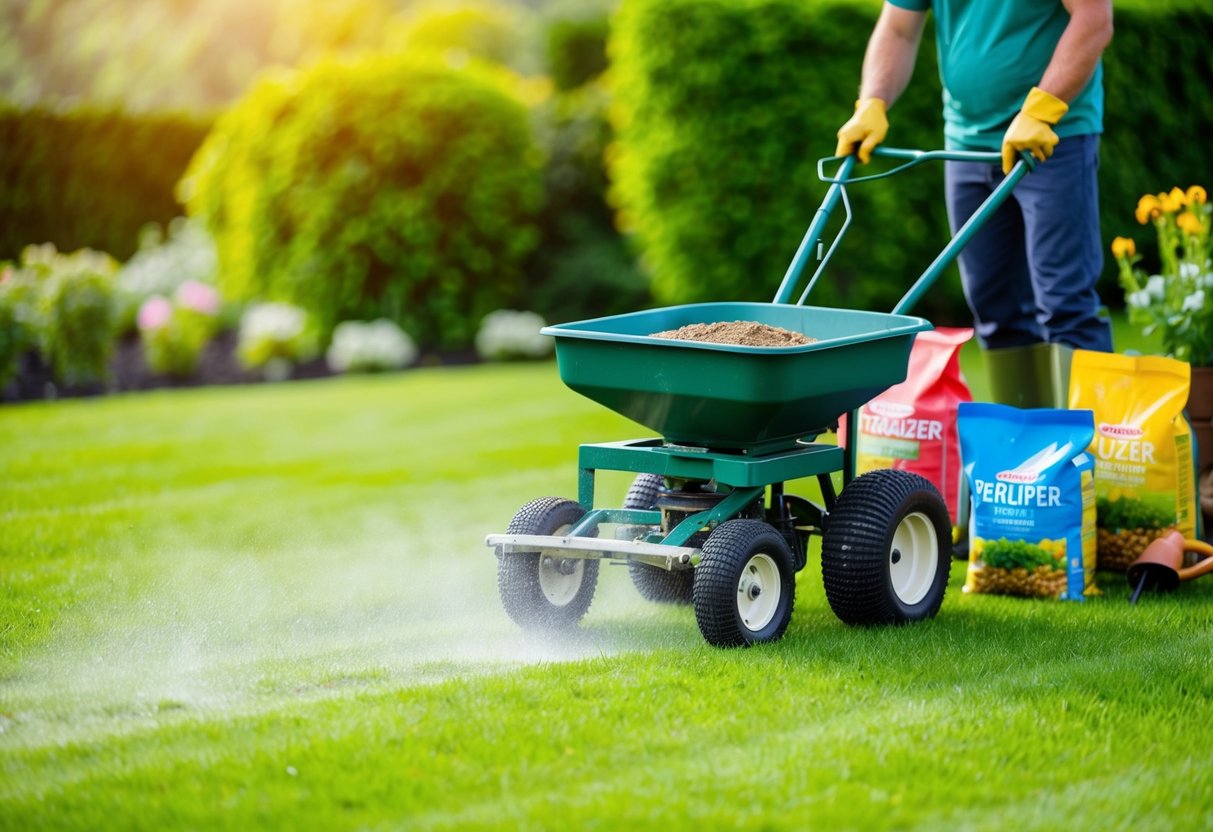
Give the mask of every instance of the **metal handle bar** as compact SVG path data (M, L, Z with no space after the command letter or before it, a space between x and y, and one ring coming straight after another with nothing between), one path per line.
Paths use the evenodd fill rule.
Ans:
M938 150L934 151L876 147L873 156L908 160L905 163L885 172L854 178L849 177L856 163L855 156L825 158L818 161L818 176L830 186L786 273L774 298L774 303L789 303L805 266L815 247L818 251L819 265L796 303L803 306L850 224L851 214L846 188L849 184L884 178L926 162L943 160L994 163L1001 162L1001 152L990 152ZM1002 204L1019 181L1036 166L1036 160L1025 152L1011 171L956 233L945 247L895 306L891 312L898 315L908 312L935 282L984 223ZM841 200L847 218L823 257L820 240L831 213ZM825 176L824 165L837 160L841 163L834 177Z
M929 151L910 149L876 147L872 156L908 160L903 164L882 172L859 177L830 177L825 174L825 166L832 162L840 162L849 157L828 157L817 160L818 178L825 183L852 184L886 178L926 162L933 161L959 161L993 163L1001 163L1001 152L935 150ZM1029 152L1023 154L1031 166L1035 166L1035 160Z

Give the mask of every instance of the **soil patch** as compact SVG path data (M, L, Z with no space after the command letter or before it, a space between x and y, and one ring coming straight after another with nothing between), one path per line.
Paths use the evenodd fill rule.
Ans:
M735 321L691 324L677 329L653 333L653 337L747 346L770 347L797 346L813 343L818 339L811 338L801 333L752 321Z

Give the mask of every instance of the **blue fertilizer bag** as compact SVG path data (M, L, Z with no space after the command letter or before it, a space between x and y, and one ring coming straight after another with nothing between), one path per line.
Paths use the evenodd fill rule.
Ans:
M1096 550L1094 460L1086 451L1094 435L1094 415L1092 410L1019 409L998 404L962 403L958 410L958 425L964 470L971 494L970 531L970 559L964 591L1077 600L1097 592L1094 583Z

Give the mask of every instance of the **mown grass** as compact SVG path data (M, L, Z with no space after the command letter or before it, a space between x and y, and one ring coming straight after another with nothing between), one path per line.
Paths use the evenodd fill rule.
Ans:
M517 506L534 496L575 493L577 443L643 436L634 426L562 388L551 364L418 371L389 377L149 394L4 408L0 425L0 828L342 828L1147 829L1208 828L1213 817L1213 732L1203 714L1213 700L1213 579L1129 606L1123 576L1100 575L1104 595L1077 605L963 595L958 562L939 618L905 629L850 630L828 611L815 558L799 577L796 613L784 641L748 651L718 651L702 644L690 610L653 607L636 597L623 570L605 566L597 599L581 631L564 638L526 637L507 621L495 596L495 566L482 536L503 529ZM602 475L602 500L619 499L627 477Z

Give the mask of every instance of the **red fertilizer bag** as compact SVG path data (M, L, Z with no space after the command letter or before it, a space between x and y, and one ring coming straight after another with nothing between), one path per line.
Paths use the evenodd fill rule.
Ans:
M973 335L973 329L940 328L917 334L912 348L906 380L882 393L860 409L857 454L857 475L876 469L894 469L911 471L925 477L938 488L946 503L954 524L958 524L959 496L963 477L957 428L957 412L960 402L972 402L972 395L960 371L959 350ZM838 433L840 444L846 441L845 417Z

